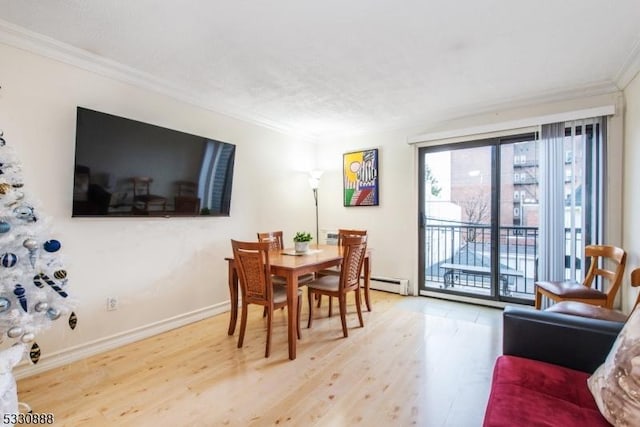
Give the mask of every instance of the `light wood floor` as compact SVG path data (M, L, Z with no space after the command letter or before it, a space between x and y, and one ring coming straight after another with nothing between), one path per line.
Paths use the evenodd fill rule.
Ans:
M275 314L271 357L264 359L266 330L261 308L251 306L244 349L237 349L237 336L227 336L228 314L217 316L97 356L18 381L19 400L30 404L35 413L54 413L56 426L351 426L481 426L488 393L493 363L500 350L501 332L501 310L419 297L405 297L373 291L373 311L364 313L365 328L359 328L353 304L349 309L349 338L342 338L339 316L326 317L326 299L321 311L316 311L313 329L306 329L307 307L303 310L304 323L295 361L287 360L286 310Z

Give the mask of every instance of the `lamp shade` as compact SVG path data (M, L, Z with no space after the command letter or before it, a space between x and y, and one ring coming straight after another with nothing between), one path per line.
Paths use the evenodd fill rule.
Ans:
M318 170L313 170L309 172L309 179L308 177L309 184L312 189L316 189L319 187L320 177L322 176L323 172L324 171Z

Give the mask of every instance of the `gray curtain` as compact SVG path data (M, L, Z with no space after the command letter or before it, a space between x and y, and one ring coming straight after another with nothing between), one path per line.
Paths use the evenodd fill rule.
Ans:
M540 204L539 253L538 279L544 281L564 281L565 258L564 187L557 183L564 183L565 178L564 165L565 160L563 147L565 127L565 123L555 123L542 126L541 132L540 151Z

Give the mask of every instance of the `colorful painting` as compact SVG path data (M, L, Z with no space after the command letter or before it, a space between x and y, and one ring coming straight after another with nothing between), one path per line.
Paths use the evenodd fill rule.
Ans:
M378 177L378 149L362 150L343 154L343 190L344 206L377 206L379 202Z

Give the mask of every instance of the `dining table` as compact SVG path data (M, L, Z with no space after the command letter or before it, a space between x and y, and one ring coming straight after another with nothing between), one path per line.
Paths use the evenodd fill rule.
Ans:
M273 250L269 252L270 271L274 275L285 277L287 284L288 334L288 348L290 361L296 359L297 330L295 326L299 323L297 306L298 302L297 292L298 286L298 277L305 274L316 273L322 270L339 265L342 261L344 249L339 245L312 245L307 252L300 253L291 248ZM228 264L228 281L230 296L231 309L228 335L234 335L238 314L239 297L238 286L238 276L233 256L224 258ZM363 265L363 275L364 287L368 290L370 283L370 252L367 248Z

